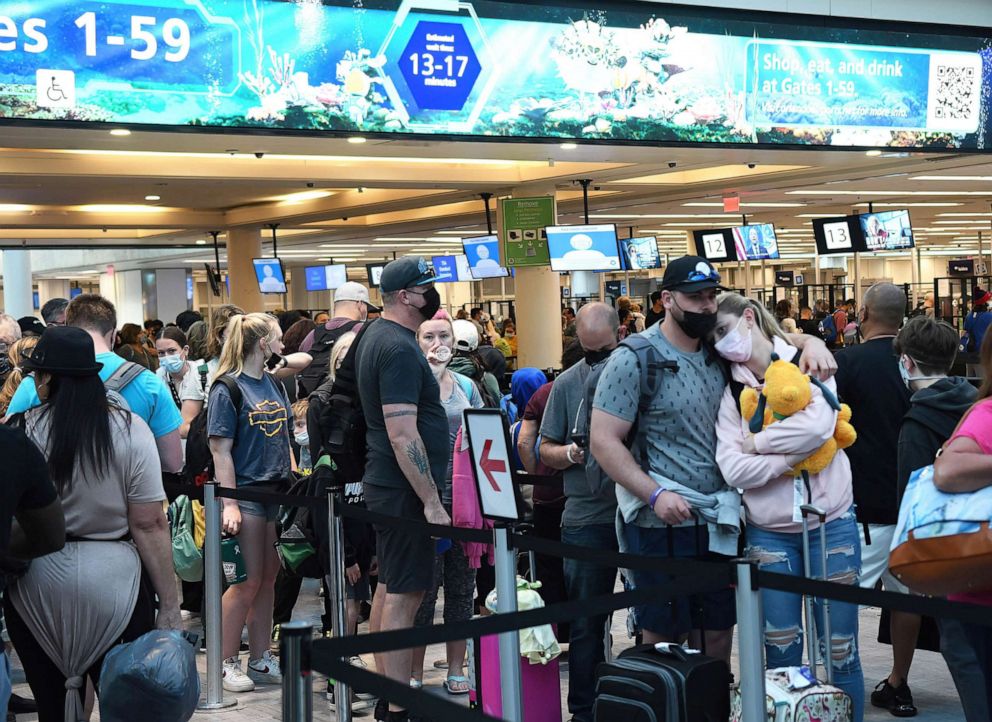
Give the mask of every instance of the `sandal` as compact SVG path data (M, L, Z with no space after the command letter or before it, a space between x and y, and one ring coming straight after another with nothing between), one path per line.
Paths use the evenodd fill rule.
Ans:
M446 659L440 659L433 662L433 668L441 670L446 670L450 667Z
M409 686L413 689L421 689L423 686L423 681L415 678L411 676L409 683Z
M454 675L456 676L448 676L443 684L449 695L462 695L470 693L470 686L467 677Z

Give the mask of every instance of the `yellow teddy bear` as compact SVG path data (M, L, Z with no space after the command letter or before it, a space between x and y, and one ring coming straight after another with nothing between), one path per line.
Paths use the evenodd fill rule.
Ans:
M834 435L816 451L796 466L792 471L797 475L804 471L814 475L827 467L838 450L847 448L855 442L857 434L850 422L853 413L848 405L839 403L835 395L819 381L803 374L795 364L781 359L773 353L772 362L765 373L765 386L760 395L755 389L745 386L740 397L740 407L743 419L750 419L750 430L754 434L778 420L786 418L806 407L812 398L811 383L817 384L828 403L838 412Z

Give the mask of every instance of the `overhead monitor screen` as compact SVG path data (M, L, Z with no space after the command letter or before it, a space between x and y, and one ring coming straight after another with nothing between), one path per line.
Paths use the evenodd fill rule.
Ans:
M479 279L505 277L509 275L508 270L502 265L499 239L496 234L479 237L462 239L464 252L467 257L470 270L473 279Z
M616 228L614 224L600 225L570 226L550 226L546 228L549 252L552 270L560 272L575 271L620 271L621 266Z
M694 230L693 234L698 254L711 262L725 262L738 260L735 250L733 235L731 229Z
M859 215L859 219L864 240L865 250L873 251L907 249L915 247L909 213L908 209L882 212Z
M463 254L457 254L453 255L433 256L432 263L435 273L435 283L446 283L468 281L473 281L474 279L471 274L471 270L469 266L467 256Z
M381 273L386 264L366 264L368 283L370 288L377 288L380 284Z
M861 230L856 216L814 219L813 224L814 235L818 254L823 255L851 253L862 249Z
M662 267L662 263L656 237L646 237L622 239L620 243L622 265L625 270L641 270L658 269Z
M780 258L773 224L760 224L731 228L738 260L747 260L754 261Z
M264 294L286 293L287 290L285 281L285 277L281 261L273 258L253 258L254 268L260 292Z
M305 267L306 291L324 291L336 289L342 285L347 281L347 270L345 265L341 264L309 267Z

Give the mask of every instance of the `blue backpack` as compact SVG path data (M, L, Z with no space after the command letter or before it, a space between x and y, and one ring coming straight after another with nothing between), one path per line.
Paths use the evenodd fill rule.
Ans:
M513 399L511 394L505 394L500 400L499 406L500 410L507 419L508 423L513 424L518 418L518 409Z
M819 322L819 331L825 342L830 343L835 343L837 340L838 334L833 315L828 315Z

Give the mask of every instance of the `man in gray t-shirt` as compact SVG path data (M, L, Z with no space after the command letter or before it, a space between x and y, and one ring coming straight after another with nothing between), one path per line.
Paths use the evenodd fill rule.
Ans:
M651 341L658 356L678 363L678 371L662 371L655 396L646 413L637 418L641 371L633 353L624 349L612 355L598 381L590 432L591 450L605 473L617 483L618 505L623 518L623 546L634 554L717 560L728 558L710 552L706 527L696 527L690 505L682 495L665 489L667 481L708 496L727 489L715 462L715 425L726 379L716 354L702 345L715 327L720 275L713 266L702 257L688 256L673 260L666 269L661 288L665 319L641 334ZM634 615L646 642L683 641L692 630L705 630L708 653L729 661L736 605L731 589L711 593L638 607ZM642 469L625 442L636 419L639 434L647 434L647 472ZM803 359L804 370L836 369L836 364L822 345L811 341L815 358ZM634 585L641 588L671 583L670 575L637 570L633 574Z
M585 360L569 368L554 381L541 426L540 458L546 465L563 470L565 506L562 516L561 541L566 543L614 551L618 549L615 524L617 501L611 487L605 494L594 494L586 480L585 467L585 444L571 440L574 428L586 433L586 383L593 365L603 363L616 346L619 323L617 312L605 303L588 303L580 309L576 318L576 332L585 354ZM595 669L604 659L604 635L608 614L575 620L571 626L569 657L569 681L568 706L574 722L593 722L592 709L595 696ZM568 600L585 599L613 592L618 569L577 559L564 559L563 566Z

